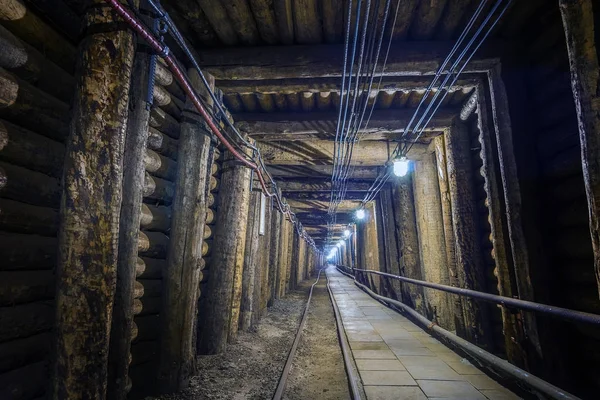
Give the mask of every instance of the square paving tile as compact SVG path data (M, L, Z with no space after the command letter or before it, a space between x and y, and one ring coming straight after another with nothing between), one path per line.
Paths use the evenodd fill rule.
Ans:
M417 382L425 394L429 397L436 397L448 399L473 400L484 400L487 398L469 383L465 381L454 381L432 380L418 380Z
M483 389L504 389L500 384L489 377L485 375L463 375L463 378L472 384L476 388L480 390Z
M517 400L522 398L520 397L515 394L504 388L501 389L487 390L481 390L481 394L482 392L488 399L493 400Z
M389 350L354 350L353 353L355 359L396 359L394 353Z
M407 371L380 371L362 370L360 374L364 385L391 386L416 386L417 384Z
M371 359L357 359L356 362L357 368L361 371L405 371L405 368L398 360L384 359L375 360Z
M405 340L414 339L414 337L410 335L410 333L402 329L399 329L395 331L383 331L383 332L377 329L381 336L385 340Z
M350 346L353 351L356 350L389 350L389 348L385 342L381 341L350 341Z
M375 342L379 341L383 342L383 340L380 335L379 335L375 333L361 333L347 332L347 337L349 341L373 341Z
M444 361L448 362L449 361L459 361L463 358L456 353L448 349L446 351L440 352L434 352L436 356L437 357Z
M453 369L460 374L465 375L476 375L478 374L483 375L484 373L471 364L468 360L464 359L457 361L446 361L447 364Z
M423 393L420 388L412 386L365 386L364 389L368 400L396 400L400 399L407 400L427 400L427 397Z
M422 356L399 356L397 357L415 379L430 379L454 381L455 380L464 380L461 376L452 369L444 362L436 357Z

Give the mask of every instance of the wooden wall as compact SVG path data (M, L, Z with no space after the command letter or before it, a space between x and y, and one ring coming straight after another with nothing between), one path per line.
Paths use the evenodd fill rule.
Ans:
M600 304L594 272L587 206L582 172L581 153L564 33L557 2L546 8L537 28L525 32L518 39L520 46L513 58L506 57L503 75L506 82L514 128L514 141L523 200L524 227L530 249L534 291L537 301L582 311L600 313ZM600 387L598 382L600 355L600 329L588 326L563 322L539 316L538 320L544 365L538 367L539 372L560 386L583 397L595 396Z
M69 133L70 105L74 91L75 49L75 37L78 33L78 24L73 25L71 31L62 31L28 3L12 2L10 10L4 3L0 20L0 257L0 398L25 400L42 397L48 388L50 351L54 316L55 271L57 257L57 236L62 174L65 150L65 141ZM74 16L65 12L65 19Z

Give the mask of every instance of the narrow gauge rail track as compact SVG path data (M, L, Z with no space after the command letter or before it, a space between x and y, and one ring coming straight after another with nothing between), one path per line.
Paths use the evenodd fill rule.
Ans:
M317 278L311 286L306 304L293 342L272 399L279 400L283 398L290 373L301 338L307 320L314 288L318 283L325 268L321 268L318 273ZM345 336L338 308L332 293L328 281L327 286L329 295L334 311L336 322L338 336L350 389L351 399L358 400L362 399L358 385L359 379L354 367L350 349Z

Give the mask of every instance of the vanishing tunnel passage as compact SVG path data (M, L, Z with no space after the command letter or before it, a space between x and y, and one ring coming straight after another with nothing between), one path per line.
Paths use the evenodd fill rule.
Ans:
M0 0L0 400L251 399L597 399L600 388L600 69L598 50L600 4L591 0Z

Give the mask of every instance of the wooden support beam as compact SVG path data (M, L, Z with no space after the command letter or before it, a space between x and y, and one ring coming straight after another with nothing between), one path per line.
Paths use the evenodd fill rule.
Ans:
M438 179L442 211L444 235L446 250L447 266L449 274L449 279L452 286L461 287L457 270L455 238L453 229L453 212L450 193L445 144L445 136L451 134L451 132L437 137L433 140L432 144L435 149L435 154L437 165ZM465 337L464 329L465 325L464 321L462 300L461 296L452 296L451 300L453 308L453 314L457 336Z
M260 266L261 276L261 282L260 303L259 308L261 317L266 314L269 295L269 275L270 261L271 245L272 219L274 211L273 209L271 200L267 200L265 206L265 235L261 237L262 243L261 249L262 257Z
M291 142L259 142L257 146L262 154L265 164L269 165L288 166L332 165L335 149L335 142L327 140L311 140L313 141ZM351 164L356 167L379 167L384 165L388 161L390 152L393 150L394 143L390 144L382 141L361 141L354 146ZM414 159L425 153L426 149L426 145L414 145L408 155L409 159Z
M258 310L255 310L255 295L256 275L260 274L259 255L259 236L260 220L261 200L262 192L257 191L253 191L250 198L250 202L249 211L247 219L246 248L244 259L242 286L242 296L240 310L239 329L244 331L249 329L252 325L253 315Z
M132 32L122 30L107 32L96 27L115 26L114 14L110 6L100 0L94 0L85 17L87 34L80 43L81 60L67 152L65 158L63 196L61 210L62 221L59 233L59 257L57 272L56 317L52 397L56 399L73 398L105 398L107 387L107 369L110 329L117 274L118 238L123 176L122 168L130 82L134 53ZM63 41L44 36L43 42L62 46ZM22 20L19 25L28 26Z
M600 119L599 115L600 105L598 90L598 83L600 79L600 71L598 59L598 37L597 33L600 28L597 24L599 10L594 2L590 0L584 0L570 1L560 0L559 4L565 31L571 74L571 83L577 114L581 147L582 166L590 219L589 223L594 255L594 266L598 288L600 295Z
M170 243L167 258L166 273L163 273L164 290L161 317L160 356L158 381L161 392L174 392L187 387L190 377L194 374L196 352L194 347L195 327L197 315L198 289L200 278L200 265L206 213L207 181L209 174L209 156L211 144L211 138L205 125L192 102L189 98L186 102L179 140L179 151L171 218ZM187 72L192 86L200 92L203 86L199 76L193 68Z
M308 200L327 201L331 201L331 193L323 192L318 193L310 192L289 192L285 195L287 199L300 200ZM366 196L366 192L354 192L346 191L343 197L344 200L362 200Z
M313 112L309 113L286 113L258 114L246 113L234 115L237 128L258 140L304 140L322 136L332 141L335 137L335 127L338 117L337 112ZM410 119L414 116L414 110L407 109L395 110L374 110L368 127L358 132L369 134L367 139L397 138L397 135L385 135L393 133L403 133ZM450 126L453 118L459 114L460 110L451 108L441 108L435 115L426 128L424 136L431 132L438 132Z
M435 156L431 155L415 164L414 175L414 197L421 259L424 280L436 283L449 284L448 270L446 264L446 249L444 237L443 224L439 186L437 176ZM454 320L448 294L430 289L424 289L426 314L430 318L435 318L439 324L447 329L454 329Z
M201 53L200 64L218 80L235 79L252 80L298 78L341 77L344 53L343 44L330 45L273 46L263 47L252 47L229 49L207 49ZM384 76L392 76L434 75L453 46L454 42L434 42L420 41L418 42L396 42L392 44ZM486 72L497 60L484 51L466 66L464 73ZM486 47L500 54L501 43L491 43Z
M458 281L461 287L483 292L486 292L485 277L481 255L481 244L477 222L474 218L477 214L475 202L470 140L467 126L458 119L444 137L445 141L446 161L452 217L455 255ZM464 332L468 340L492 351L492 342L490 338L490 323L487 304L468 298L462 299L464 326Z
M311 211L313 212L304 212L296 213L296 217L305 225L326 225L330 218L328 212L320 212L322 213ZM354 217L353 213L342 213L336 213L336 220L338 224L347 224L354 221Z
M142 200L144 181L144 158L148 132L149 113L146 109L146 100L144 94L147 83L147 72L149 64L149 57L146 53L138 52L135 56L131 85L130 108L125 139L123 174L123 199L121 204L119 228L119 246L117 262L117 278L110 338L108 396L117 400L124 400L127 396L128 371L129 367L128 359L124 356L130 352L131 340L131 333L133 325L133 295L138 257L138 234L140 229Z
M488 107L485 92L482 88L477 91L477 111L479 135L479 141L481 145L482 173L485 179L484 186L488 203L491 238L493 249L493 256L496 267L495 274L498 280L498 292L501 296L512 297L516 295L513 289L514 271L511 266L510 247L505 232L505 215L503 211L503 200L501 190L501 184L498 179L497 162L495 156L493 137L489 129ZM516 315L506 308L501 307L505 348L508 361L522 368L527 368L529 364L528 356L522 345L525 340L524 330Z
M531 278L529 258L529 251L524 233L521 215L522 209L521 194L518 179L518 175L513 143L511 121L508 105L508 100L505 87L500 74L500 65L488 72L489 92L494 129L503 191L509 239L519 298L531 301L535 300ZM524 312L523 315L525 332L538 353L541 354L536 319L534 313Z
M281 221L282 217L281 213L273 209L271 220L271 233L270 242L271 240L270 250L268 272L268 305L271 306L278 295L276 291L278 286L277 282L278 278L279 258L280 254L279 247L280 249Z
M331 191L331 178L327 179L314 179L292 180L282 180L277 182L278 188L285 193L286 197L290 197L292 192L324 192L326 193ZM370 181L358 181L354 180L349 182L348 183L348 190L355 192L364 192L369 190L372 182Z
M238 331L242 284L242 278L249 202L251 171L235 162L232 155L225 152L218 201L213 247L220 250L212 253L211 260L211 277L208 282L207 294L202 313L205 317L203 326L199 335L199 353L204 354L216 354L224 351L228 340L234 338ZM232 230L233 225L238 228Z

